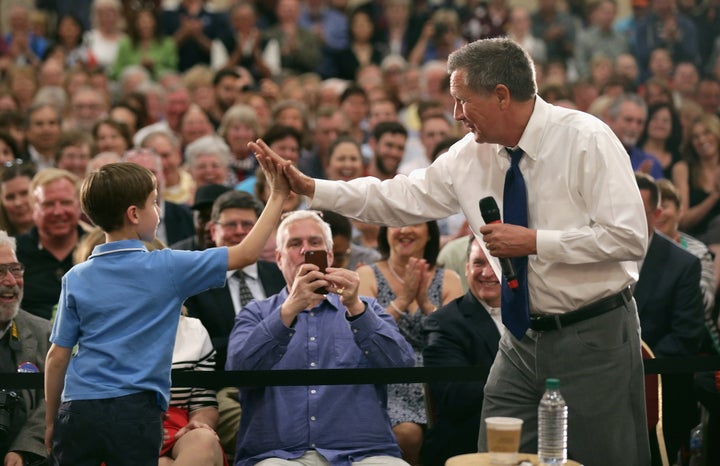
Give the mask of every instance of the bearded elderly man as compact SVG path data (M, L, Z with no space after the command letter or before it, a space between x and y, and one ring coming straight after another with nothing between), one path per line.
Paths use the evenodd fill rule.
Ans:
M43 372L45 364L45 356L49 348L49 339L51 326L49 321L30 314L20 309L24 284L24 266L18 262L15 251L15 239L8 236L5 231L0 230L0 373L13 372ZM0 389L0 401L4 401L10 415L6 433L0 431L0 458L3 458L5 466L18 466L40 464L45 464L47 453L44 446L45 414L45 403L42 390L22 390Z
M392 317L373 299L358 297L359 278L356 272L340 268L329 268L323 273L317 265L304 263L304 252L311 251L327 255L329 264L333 261L331 228L313 211L295 211L284 219L278 227L276 259L287 283L287 288L265 300L249 302L238 315L229 340L226 369L235 370L370 368L413 366L414 358L412 349L399 332ZM235 461L235 466L351 466L406 466L392 431L387 409L387 391L384 385L358 385L302 386L246 388L240 389L242 410Z

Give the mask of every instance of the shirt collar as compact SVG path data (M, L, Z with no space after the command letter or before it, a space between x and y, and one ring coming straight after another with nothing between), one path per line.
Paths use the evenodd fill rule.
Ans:
M536 160L541 148L543 136L547 128L547 122L552 106L546 102L539 96L536 95L533 110L529 120L517 145L517 147L521 148L530 159ZM500 146L498 152L504 147Z
M259 276L258 272L257 261L241 269L247 276L254 280L259 280ZM229 279L237 270L228 270L226 276Z
M99 245L94 248L90 258L95 256L117 252L122 252L130 250L136 251L139 250L147 252L147 249L142 241L133 239L115 241Z

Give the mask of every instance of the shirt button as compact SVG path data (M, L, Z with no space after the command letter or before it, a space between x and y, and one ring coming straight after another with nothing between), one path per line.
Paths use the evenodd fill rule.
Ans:
M315 362L311 362L310 365L311 367L315 367L316 365L316 363Z
M309 445L313 448L317 447L316 446L316 445L317 444L313 443Z
M317 392L317 390L313 389L311 390L311 394L316 394Z
M354 334L355 333L358 333L358 330L357 329L353 329Z
M311 421L315 421L316 419L316 417L315 416L311 416L310 419Z
M366 350L365 352L364 350L364 354L367 355L369 354L369 351Z
M314 337L310 337L310 341L314 341L317 339Z
M313 313L312 311L310 314L311 317L314 317L315 315L314 311Z

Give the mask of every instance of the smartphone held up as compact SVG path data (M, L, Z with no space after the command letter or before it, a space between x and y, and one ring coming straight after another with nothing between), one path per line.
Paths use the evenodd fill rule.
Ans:
M324 273L328 265L328 259L327 252L323 250L310 250L304 252L304 262L309 264L313 264L319 267L320 271ZM315 294L316 293L325 295L329 293L326 287L321 287L315 290Z

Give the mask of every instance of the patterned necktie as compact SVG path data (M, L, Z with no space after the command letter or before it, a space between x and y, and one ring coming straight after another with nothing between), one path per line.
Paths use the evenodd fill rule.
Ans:
M519 284L516 289L511 290L505 278L502 281L501 308L503 323L518 340L522 339L529 326L529 314L527 272L528 260L527 256L511 258ZM528 227L527 213L527 192L523 176L519 168L519 163L523 155L522 149L507 150L511 157L511 165L506 174L503 198L503 222Z
M254 300L252 293L247 284L246 279L248 276L245 272L241 271L236 271L235 274L239 280L239 295L240 299L241 307L245 307L250 301Z

